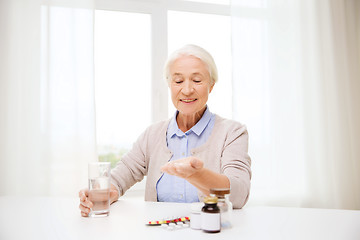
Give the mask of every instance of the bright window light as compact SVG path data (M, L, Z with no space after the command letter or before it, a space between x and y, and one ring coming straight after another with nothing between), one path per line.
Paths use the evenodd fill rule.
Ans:
M99 159L105 161L111 161L113 164L120 159L122 154L130 149L132 144L150 123L151 111L151 54L150 16L148 14L130 13L115 11L110 11L96 10L95 15L95 90L96 112L96 129Z

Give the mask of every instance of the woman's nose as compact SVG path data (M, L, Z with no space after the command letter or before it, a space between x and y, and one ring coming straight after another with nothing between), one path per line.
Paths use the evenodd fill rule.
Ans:
M188 95L192 93L193 91L193 85L191 81L185 81L182 89L182 92L184 95Z

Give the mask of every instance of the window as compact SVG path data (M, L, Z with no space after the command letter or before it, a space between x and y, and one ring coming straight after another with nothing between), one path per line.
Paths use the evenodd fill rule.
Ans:
M130 149L132 144L140 134L150 124L151 108L150 104L151 96L151 88L150 84L151 72L150 68L151 64L150 59L150 16L147 14L97 10L95 13L95 39L94 43L95 47L95 90L96 112L96 127L98 151L99 157L101 161L112 161L112 168L120 158L125 153Z
M113 167L124 153L128 151L141 132L152 123L173 116L174 110L162 72L168 53L188 43L197 44L207 49L213 56L217 65L219 74L219 80L210 96L208 103L210 110L228 118L232 118L231 73L231 46L230 21L228 1L224 0L192 1L173 0L163 4L156 1L115 1L111 2L96 1L95 22L95 86L96 108L96 121L98 152L100 161L111 161ZM145 189L145 183L139 183L129 191L139 193Z

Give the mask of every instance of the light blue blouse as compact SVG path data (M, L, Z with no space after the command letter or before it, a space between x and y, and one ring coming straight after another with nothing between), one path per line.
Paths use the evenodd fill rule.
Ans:
M198 123L185 133L179 129L176 120L177 110L170 122L167 131L167 146L172 151L173 155L169 161L175 160L191 156L190 151L192 149L203 145L209 137L212 131L215 121L215 114L211 113L207 107L201 119L197 122ZM199 202L197 189L187 181L181 178L164 173L157 183L157 198L159 202Z

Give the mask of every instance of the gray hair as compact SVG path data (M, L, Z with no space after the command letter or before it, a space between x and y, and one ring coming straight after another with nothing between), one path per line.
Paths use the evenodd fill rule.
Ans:
M175 61L179 58L183 56L193 56L200 59L206 66L207 64L209 74L210 76L210 82L212 85L216 83L218 79L218 74L216 65L214 60L210 53L208 52L204 49L196 45L188 44L190 45L186 45L172 53L168 58L165 64L164 71L164 77L168 83L169 83L171 79L170 72L170 67L173 63Z

